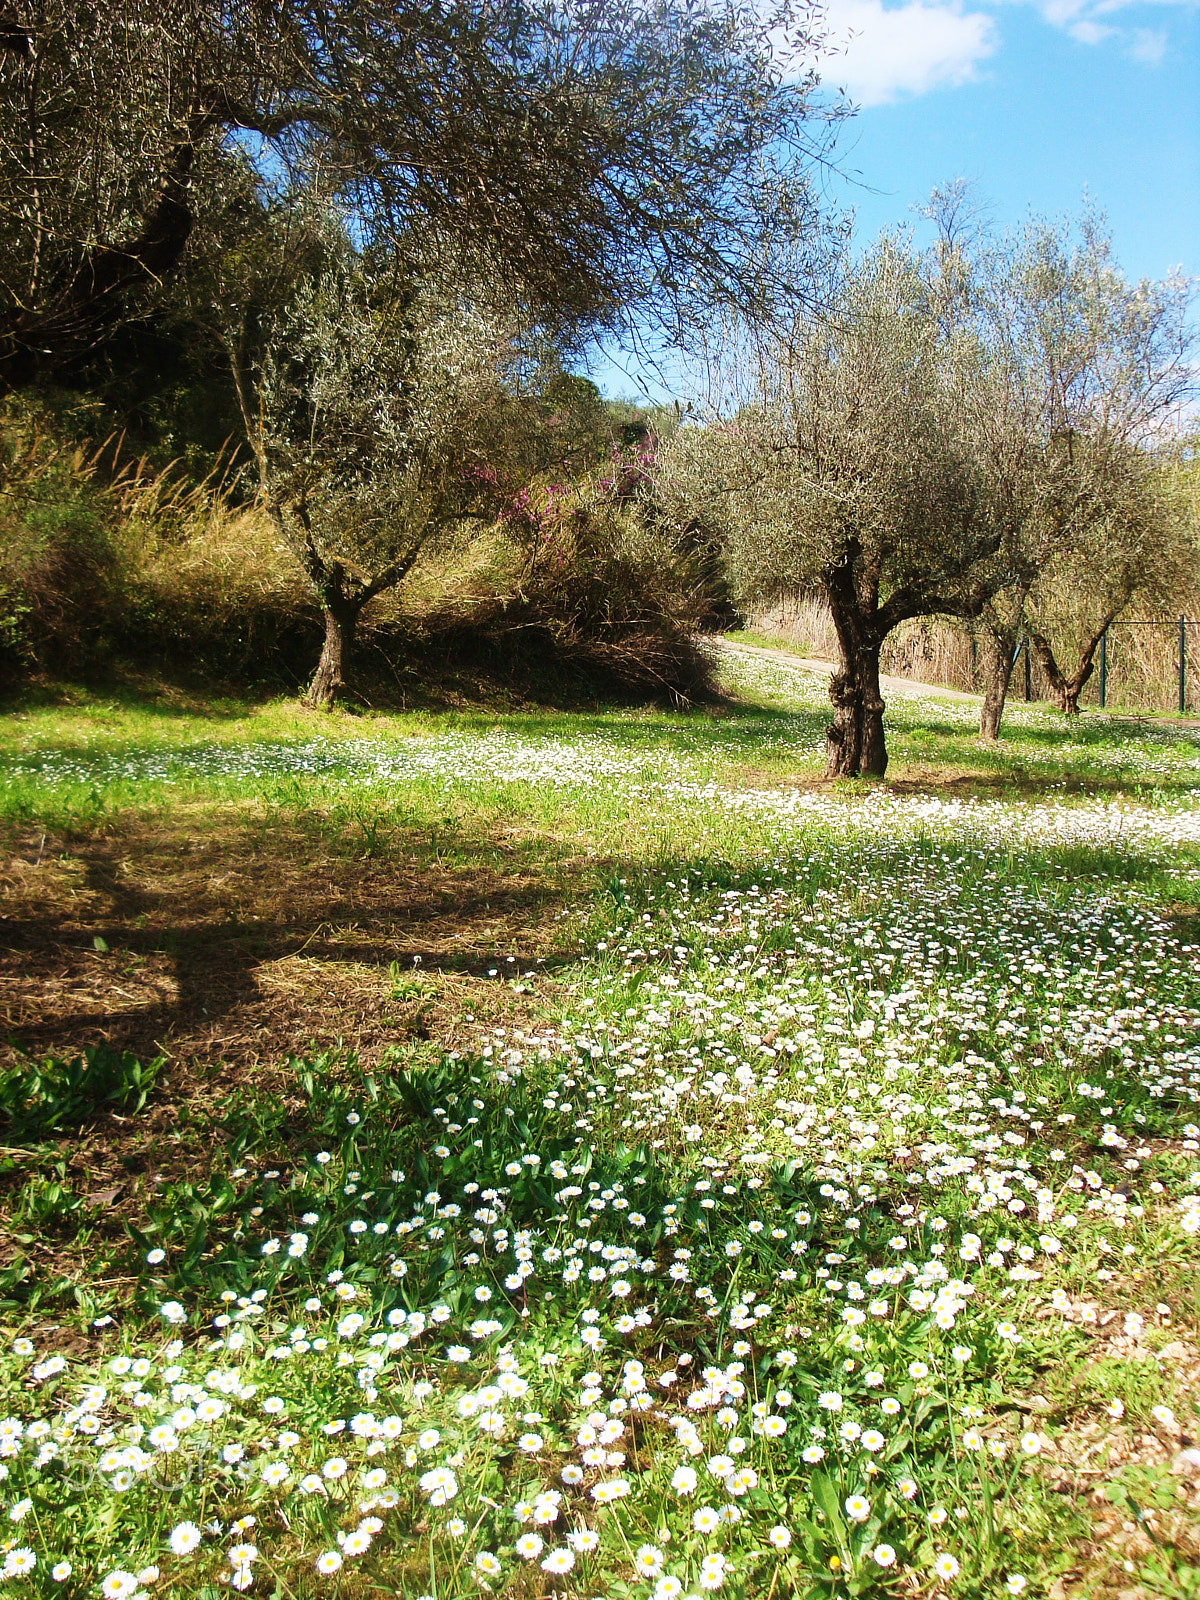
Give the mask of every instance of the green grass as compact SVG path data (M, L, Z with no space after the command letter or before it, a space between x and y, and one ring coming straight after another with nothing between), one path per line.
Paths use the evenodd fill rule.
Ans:
M445 971L392 969L396 1005L454 1009L453 1034L397 1043L369 1064L335 1051L294 1058L263 1078L201 1060L189 1065L206 1092L178 1097L171 1070L112 1068L103 1094L87 1092L82 1069L17 1063L3 1080L7 1242L0 1273L10 1340L0 1362L0 1436L13 1593L220 1595L231 1579L264 1595L593 1595L854 1596L939 1587L956 1596L1120 1591L1132 1562L1146 1591L1190 1599L1198 1558L1172 1457L1200 1428L1194 1370L1200 1232L1200 745L1171 732L1019 709L996 750L974 740L971 707L920 699L888 708L893 786L821 783L822 684L781 666L743 661L726 666L733 702L711 712L309 718L289 705L222 707L220 718L130 702L31 707L2 730L0 805L15 837L50 833L67 854L149 822L179 842L250 825L283 856L297 841L409 874L513 870L545 884L553 978L502 953L461 993ZM139 1123L156 1178L106 1226L71 1161L68 1128L133 1149Z

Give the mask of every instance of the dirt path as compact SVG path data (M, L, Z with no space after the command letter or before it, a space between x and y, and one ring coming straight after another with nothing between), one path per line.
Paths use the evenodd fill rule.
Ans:
M769 659L786 666L820 675L833 674L837 665L828 661L798 656L790 652L720 638L715 641L721 649L740 652ZM942 685L928 684L891 675L881 675L880 684L885 693L897 694L910 699L932 697L981 705L983 696L952 689ZM1081 717L1102 716L1132 724L1150 723L1189 731L1200 729L1200 717L1167 716L1151 713L1103 711L1088 707L1081 712ZM1010 699L1011 704L1025 703Z
M791 652L746 644L739 641L720 639L716 641L721 649L739 652L772 660L787 666L820 675L832 673L837 670L834 663L813 658L800 657ZM885 693L897 694L909 698L924 698L930 696L980 705L982 696L951 689L941 685L930 685L891 675L881 675L880 684Z

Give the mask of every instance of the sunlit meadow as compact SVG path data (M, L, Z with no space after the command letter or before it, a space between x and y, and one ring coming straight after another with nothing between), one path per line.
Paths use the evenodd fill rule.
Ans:
M501 954L488 975L518 1003L521 1026L478 1026L473 1047L369 1072L335 1057L293 1063L308 1123L220 1146L206 1184L166 1194L129 1228L136 1293L81 1283L76 1321L7 1303L0 1380L3 1593L86 1597L268 1595L756 1597L1069 1593L1072 1575L1186 1598L1196 1594L1197 1274L1200 1256L1200 737L1183 729L1017 710L998 753L974 745L973 706L932 698L895 704L888 735L899 783L857 789L819 784L823 686L808 675L742 657L725 669L743 704L720 717L633 714L333 732L199 729L54 739L37 720L6 744L0 794L16 820L196 801L262 803L291 783L308 806L357 792L412 816L499 808L530 830L570 830L597 861L595 892L556 913L577 956L553 981ZM966 784L937 782L937 763L975 774Z

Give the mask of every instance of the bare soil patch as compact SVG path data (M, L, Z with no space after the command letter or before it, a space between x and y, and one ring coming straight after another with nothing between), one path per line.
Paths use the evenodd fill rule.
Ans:
M286 1055L342 1041L368 1061L395 1043L444 1035L456 1011L471 1007L475 990L495 992L488 970L545 972L561 954L562 928L554 917L596 865L582 856L546 863L522 857L518 842L498 838L442 849L428 837L391 838L385 851L365 852L361 837L331 832L314 819L251 816L233 807L121 822L86 836L43 838L39 831L14 840L0 870L0 1028L9 1045L27 1052L67 1052L98 1041L139 1054L240 1066L280 1061ZM437 1005L398 996L393 970L442 975Z

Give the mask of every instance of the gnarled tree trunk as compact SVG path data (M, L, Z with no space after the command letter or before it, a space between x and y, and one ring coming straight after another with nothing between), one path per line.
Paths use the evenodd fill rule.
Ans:
M1105 612L1099 625L1082 643L1075 669L1069 675L1059 666L1050 643L1045 636L1036 631L1031 631L1030 636L1045 677L1061 711L1068 716L1079 715L1079 695L1092 676L1096 654L1101 639L1118 613L1119 607Z
M884 776L888 764L883 725L884 703L880 692L879 650L877 646L859 649L831 680L829 693L834 709L834 719L827 729L827 770L830 776Z
M356 625L360 609L358 605L340 598L326 597L324 610L325 634L321 657L306 694L307 703L313 707L331 710L346 689Z
M874 574L856 572L857 550L831 575L826 588L841 655L841 670L832 677L829 692L835 715L826 732L827 770L830 776L884 776L888 760L883 725L884 702L881 697L879 663L884 634L878 626L877 581Z

